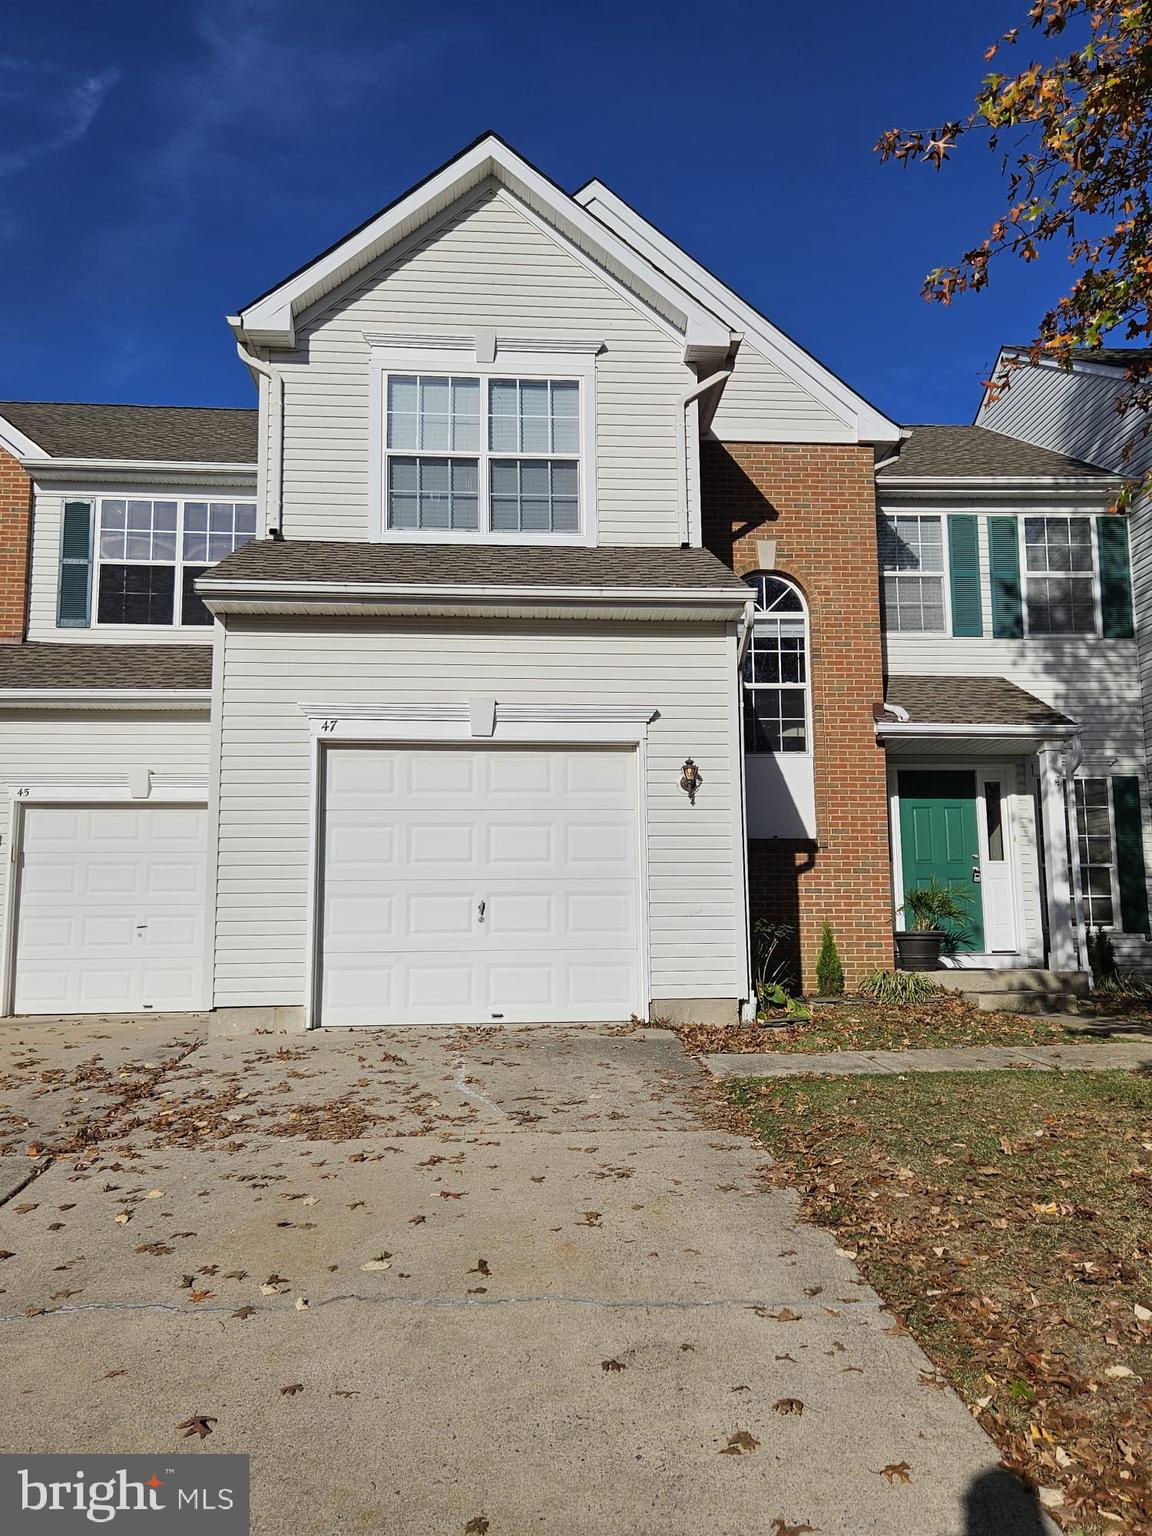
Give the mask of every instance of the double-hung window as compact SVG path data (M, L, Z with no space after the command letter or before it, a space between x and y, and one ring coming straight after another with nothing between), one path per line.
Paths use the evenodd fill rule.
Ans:
M226 500L103 498L97 504L95 619L96 625L210 625L213 618L194 590L194 581L213 564L256 536L256 504Z
M460 376L418 373L390 373L386 379L386 529L394 533L531 535L577 535L581 530L581 381L570 379Z
M1025 606L1029 634L1094 634L1098 633L1092 518L1060 515L1055 517L1024 517Z
M886 627L890 631L928 633L945 632L944 561L943 521L941 517L893 514L879 518L878 533L880 561L883 574L883 603Z

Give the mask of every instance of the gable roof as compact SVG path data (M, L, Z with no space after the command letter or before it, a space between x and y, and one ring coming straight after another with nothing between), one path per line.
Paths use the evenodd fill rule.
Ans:
M1114 347L1102 346L1096 347L1082 346L1071 348L1068 354L1073 363L1095 364L1107 368L1126 370L1135 364L1145 364L1152 359L1152 347ZM1002 353L1013 355L1028 354L1031 350L1030 344L1004 344L1001 349ZM1054 358L1042 355L1038 362L1059 366L1058 361Z
M592 212L601 223L624 238L651 263L746 334L746 341L854 430L860 442L892 443L900 438L900 428L730 288L722 280L690 256L602 182L594 178L573 194L575 201Z
M986 480L991 479L1026 480L1079 479L1099 482L1102 489L1115 482L1116 477L1086 462L980 426L950 425L917 425L910 428L910 434L900 445L896 456L881 463L877 477L880 482L907 480Z
M5 423L14 428L13 443L20 457L223 464L255 464L257 457L257 413L256 409L183 406L111 405L86 403L9 401L0 403L0 438L6 437Z
M471 192L495 180L599 266L610 277L682 333L687 360L726 354L732 341L729 325L684 289L648 263L629 244L598 221L550 179L494 133L488 132L316 257L243 307L229 322L238 338L267 347L294 346L296 317Z

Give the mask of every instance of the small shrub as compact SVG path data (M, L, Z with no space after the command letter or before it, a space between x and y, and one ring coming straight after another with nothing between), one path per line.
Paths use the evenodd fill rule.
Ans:
M802 1004L783 987L776 983L768 983L758 988L757 998L761 1011L765 1011L770 1007L784 1008L788 1017L798 1021L810 1019L810 1013Z
M1097 987L1117 977L1117 967L1113 944L1110 936L1101 925L1094 932L1089 928L1087 936L1087 955L1094 983Z
M1116 970L1110 974L1106 974L1093 984L1096 996L1109 997L1119 1000L1142 1000L1152 997L1152 981L1146 976L1136 972L1123 972Z
M826 920L823 926L820 947L817 958L816 975L819 994L823 996L838 995L844 993L844 974L842 964L830 925Z
M905 1004L918 1002L940 995L942 989L927 976L921 973L877 969L868 974L859 985L859 993L884 1003Z
M756 996L763 1004L762 991L771 986L776 986L790 992L798 990L799 979L795 953L795 929L793 925L761 918L754 923L752 933L752 957L753 979Z

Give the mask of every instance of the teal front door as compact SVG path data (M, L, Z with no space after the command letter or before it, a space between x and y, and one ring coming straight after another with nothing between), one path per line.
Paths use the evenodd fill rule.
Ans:
M934 877L939 884L963 886L970 898L968 921L952 928L957 949L978 953L984 950L984 929L980 885L973 880L973 871L980 868L975 772L911 770L898 773L902 874L904 893L927 885Z

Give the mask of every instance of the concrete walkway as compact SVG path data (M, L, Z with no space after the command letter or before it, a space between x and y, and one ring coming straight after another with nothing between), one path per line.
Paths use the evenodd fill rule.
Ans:
M1075 1071L1152 1070L1152 1040L1145 1042L1035 1046L1001 1046L918 1049L902 1051L851 1051L820 1053L790 1053L780 1052L713 1054L703 1058L708 1070L717 1077L777 1077L797 1075L861 1075L1029 1069Z
M0 1210L0 1329L8 1387L0 1441L3 1451L238 1452L252 1455L254 1536L459 1535L468 1529L498 1536L763 1536L791 1528L848 1536L1039 1536L1036 1501L997 1467L997 1452L956 1395L934 1389L930 1365L827 1233L799 1221L795 1199L760 1179L764 1149L725 1128L718 1094L669 1033L580 1029L348 1032L294 1038L179 1040L162 1026L128 1039L76 1023L71 1040L0 1037L15 1122L25 1117L54 1161ZM109 1068L128 1085L120 1115L108 1111ZM189 1441L179 1426L201 1416L212 1434Z

